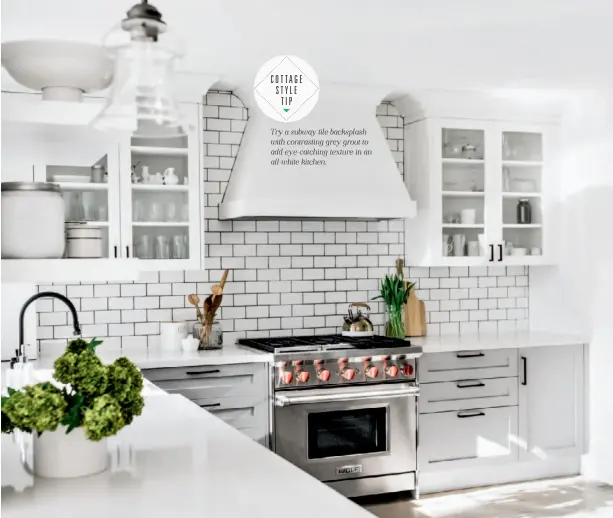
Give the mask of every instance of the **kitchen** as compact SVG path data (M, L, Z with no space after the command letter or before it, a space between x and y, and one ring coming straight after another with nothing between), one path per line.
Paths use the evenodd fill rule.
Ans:
M608 155L603 138L611 129L603 107L573 100L569 115L560 111L560 102L493 100L454 92L421 92L425 86L409 81L398 96L361 86L337 88L324 82L323 67L305 51L297 54L314 64L322 84L318 107L334 107L343 127L367 128L375 166L357 157L330 157L325 176L342 178L343 196L313 167L298 173L272 168L261 135L269 142L271 123L252 101L253 72L276 51L253 60L250 70L231 70L212 55L208 62L225 72L225 82L210 74L181 80L178 96L195 129L169 158L148 141L139 142L80 126L40 123L48 107L36 105L3 70L3 181L50 180L63 173L84 176L104 156L109 181L61 187L96 202L95 222L106 219L102 229L104 258L38 261L3 259L3 360L14 356L18 312L23 302L36 291L54 291L66 295L77 308L84 336L104 339L99 355L110 360L121 353L133 360L151 380L149 369L217 370L212 376L229 391L226 397L207 391L207 382L192 383L192 399L203 405L221 404L216 414L241 423L235 427L270 447L274 433L272 401L276 364L270 373L233 346L235 341L339 334L349 302L366 301L377 333L384 334L386 304L370 300L380 293L380 278L394 272L397 258L405 258L404 278L417 283L415 293L426 304L427 337L410 339L411 347L423 347L424 354L417 360L419 388L419 485L422 496L438 491L581 473L608 483L607 405L600 388L610 385L602 366L607 364L604 274L611 247L598 232L576 231L572 240L558 232L555 216L574 228L587 221L596 230L610 212L606 203L573 205L572 192L611 184L603 169ZM225 346L219 351L174 354L162 351L161 324L170 321L196 322L196 312L186 297L196 293L203 301L226 269L230 270L218 315ZM25 343L34 344L27 354L33 363L60 355L73 332L70 314L53 300L41 299L26 314ZM501 145L501 132L534 134L536 126L544 134L542 171L533 156L514 164ZM522 170L516 191L528 191L533 221L523 228L515 219L519 194L505 185L503 166ZM147 247L143 236L173 236L172 228L185 228L187 257L165 253L156 258L156 237ZM445 146L443 128L449 137L479 134L474 152L485 149L486 158L464 164L453 144ZM31 157L13 151L38 142L33 127L53 128L52 146L42 146L33 168ZM79 39L96 43L130 6L116 3L117 9L102 9L99 36ZM372 357L380 377L389 367L403 368L403 362L363 353L354 368L364 375L363 358ZM172 166L180 181L174 185L144 183L146 164L152 177ZM176 370L156 380L164 390L185 392L185 383ZM335 122L315 110L299 124L306 129L325 127ZM469 243L478 241L478 225L485 226L489 239L481 256L470 256ZM17 29L25 23L16 9L13 29L4 19L5 41L24 39ZM177 200L175 214L188 205L186 219L165 222L166 199ZM74 119L96 115L91 98L74 109ZM178 29L176 8L158 3L171 28ZM319 373L309 355L288 360L306 360L309 384ZM461 257L441 250L441 237L447 233L449 246L464 249ZM576 183L576 168L587 162L595 172ZM562 177L546 158L566 156ZM561 281L576 295L568 300L556 294ZM456 171L467 187L442 183ZM590 148L580 146L587 126L594 137ZM250 388L230 385L230 379L258 381ZM224 375L224 365L242 365L245 370ZM509 242L524 250L524 256L500 246ZM476 408L487 415L459 419ZM487 385L459 389L468 381ZM265 171L269 176L264 183L255 173ZM139 162L133 184L130 169ZM588 264L583 251L598 259ZM28 178L9 176L26 170ZM454 429L463 440L449 438ZM372 170L382 171L373 183ZM448 223L446 214L461 220Z

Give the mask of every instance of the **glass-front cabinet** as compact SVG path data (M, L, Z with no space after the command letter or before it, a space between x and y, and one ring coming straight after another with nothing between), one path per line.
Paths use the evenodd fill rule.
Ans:
M418 217L407 221L406 253L409 264L458 266L486 264L551 264L553 241L548 219L557 187L550 179L556 172L548 170L553 167L553 138L556 126L468 120L431 118L417 121L405 126L405 180L418 206Z

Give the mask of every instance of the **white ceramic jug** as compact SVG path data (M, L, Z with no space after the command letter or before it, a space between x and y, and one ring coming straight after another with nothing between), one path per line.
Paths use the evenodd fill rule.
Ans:
M171 167L168 167L164 172L163 176L165 185L176 185L179 183L179 179L177 175L175 173L175 168Z

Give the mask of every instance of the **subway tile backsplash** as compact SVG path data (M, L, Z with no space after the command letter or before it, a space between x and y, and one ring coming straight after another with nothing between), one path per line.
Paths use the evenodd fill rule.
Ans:
M51 289L66 294L78 308L84 336L104 338L106 347L133 350L157 345L159 338L159 323L168 320L195 321L195 311L186 301L187 294L197 293L203 300L226 267L231 269L220 314L226 344L245 336L307 335L339 332L348 303L355 301L368 301L378 294L379 278L393 271L396 259L404 256L404 224L403 220L383 221L218 221L218 204L225 190L248 116L240 100L230 92L209 92L203 99L203 184L205 254L207 269L202 271L146 272L134 283L104 283L39 286L40 291ZM444 267L408 267L404 269L406 277L416 282L418 296L425 301L428 314L428 334L444 334L521 329L528 328L528 269L522 266ZM39 342L42 348L60 348L72 332L67 313L52 301L40 299L37 303ZM399 169L403 176L403 119L392 104L384 103L377 108L377 116ZM380 302L370 302L377 332L383 332L385 306Z

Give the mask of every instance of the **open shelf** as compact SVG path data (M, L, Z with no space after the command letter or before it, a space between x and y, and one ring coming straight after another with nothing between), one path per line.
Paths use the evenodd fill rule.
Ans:
M480 229L484 228L485 224L471 224L451 223L443 223L442 227L444 228L455 229Z
M54 183L59 186L61 190L66 191L104 191L108 190L108 183L95 183L73 182L49 182Z
M159 147L151 146L131 146L131 150L133 154L138 155L149 155L172 156L188 156L188 148Z
M503 198L515 198L519 199L526 198L539 198L543 195L542 194L538 192L503 192Z
M512 160L503 160L502 163L503 166L514 167L541 167L544 163L541 161L532 161Z
M484 197L485 193L482 191L443 191L442 194L445 197L454 197L469 198L473 198Z
M542 228L542 225L537 223L534 223L530 224L503 224L503 228L516 229L537 229Z
M181 184L173 185L147 184L138 184L132 184L132 188L134 191L157 192L187 192L190 186Z
M154 222L144 221L142 222L134 222L131 224L135 227L189 227L189 222Z
M479 159L457 158L442 158L442 163L447 164L482 164L484 163L484 159Z
M123 280L134 280L138 277L139 259L100 258L100 259L1 259L2 283L30 282L35 283L46 283L51 279L55 282L67 282Z
M81 220L79 221L66 221L66 223L77 223L89 226L98 227L104 228L109 226L109 222L107 221L101 221L89 220L85 221Z

